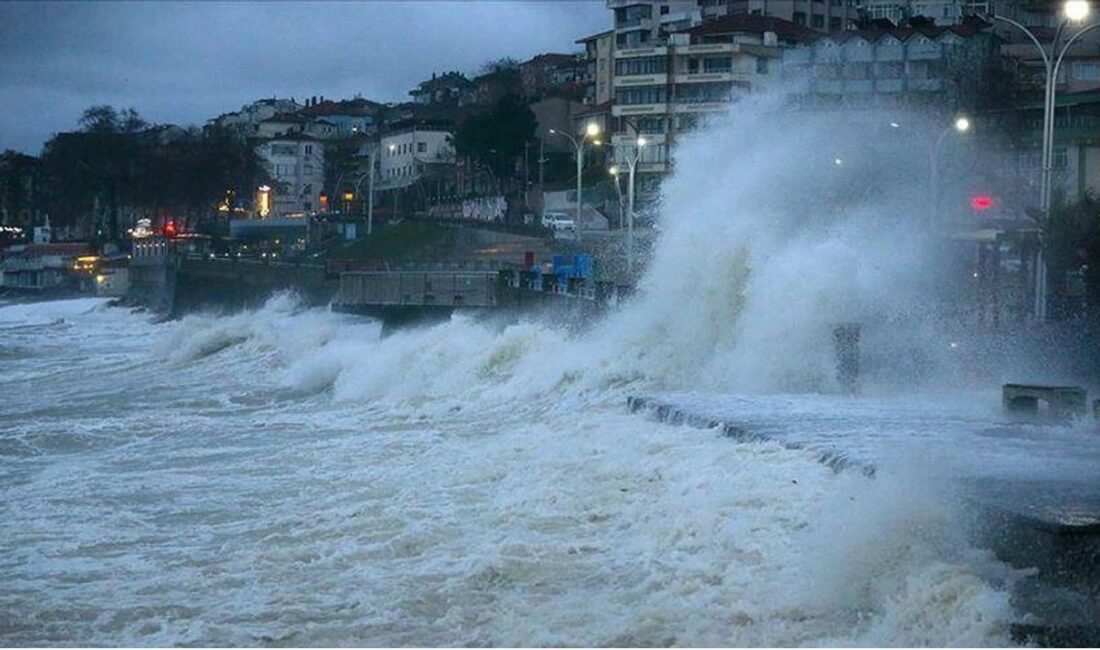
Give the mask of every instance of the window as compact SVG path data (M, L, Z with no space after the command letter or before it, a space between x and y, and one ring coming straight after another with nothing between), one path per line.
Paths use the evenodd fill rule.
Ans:
M731 86L727 83L702 83L700 84L689 84L676 87L676 101L683 103L706 103L731 101Z
M664 133L665 129L665 119L660 117L640 117L634 120L633 124L639 133L650 134L655 134Z
M621 59L617 60L615 66L617 76L659 74L664 74L667 70L667 58L658 56L656 57L644 57Z
M792 20L796 25L805 26L806 24L806 14L803 12L793 12Z
M660 15L668 15L670 10L669 6L665 5L660 7Z
M667 95L665 86L647 86L635 88L622 88L617 90L615 100L617 104L629 105L662 103L667 101Z
M427 147L426 143L422 142L418 142L420 143L417 143L417 152L420 153L426 153L427 151Z
M271 144L271 155L296 155L295 147L292 145L285 145Z
M642 30L644 31L635 31L620 33L616 35L616 46L623 48L629 48L642 46L650 42L651 32Z
M759 74L764 75L768 74L769 64L769 60L765 57L756 57L756 73Z
M312 145L304 145L304 153L307 155L312 155Z
M840 31L842 26L842 18L833 16L829 20L829 31Z
M1073 67L1073 75L1076 80L1100 80L1100 62L1074 62Z
M703 60L704 66L704 71L708 73L726 73L730 72L732 68L730 57L720 57L718 58L707 58Z
M824 29L824 16L819 14L814 14L811 19L813 29Z
M311 175L315 172L312 164L306 161L303 166L303 174L307 175Z
M687 68L689 74L694 74L699 72L699 58L688 58L688 64Z
M643 19L648 19L652 17L652 5L634 5L621 8L615 10L615 22L617 28L621 28L628 27L640 24Z

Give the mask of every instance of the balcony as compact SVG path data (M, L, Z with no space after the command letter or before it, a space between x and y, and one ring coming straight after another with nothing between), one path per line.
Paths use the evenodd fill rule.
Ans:
M644 46L625 48L616 48L614 54L615 58L624 58L648 56L660 56L667 55L669 49L665 46L658 46L644 45Z
M634 144L638 136L631 133L620 133L612 136L612 145L615 147L628 147ZM652 146L666 144L667 136L663 133L641 133L640 135L645 138L647 142L647 146Z
M621 21L616 24L615 27L616 32L628 31L640 29L647 30L652 30L653 26L653 19L639 17Z
M668 104L663 102L652 104L641 104L625 105L617 104L612 107L612 115L616 117L623 116L659 114L664 114L668 112Z
M676 84L695 83L700 83L729 82L741 80L746 80L750 76L743 73L739 73L735 74L732 72L715 72L693 73L679 74L675 75L674 80Z
M664 85L668 83L668 74L653 74L651 75L624 75L614 77L613 86L618 87L648 85Z
M678 113L700 113L725 111L729 109L731 105L731 100L724 101L710 101L688 102L677 102L671 104L671 112Z
M686 54L693 55L698 54L721 53L730 53L736 51L737 47L731 43L706 43L702 44L696 44L677 47L677 54Z

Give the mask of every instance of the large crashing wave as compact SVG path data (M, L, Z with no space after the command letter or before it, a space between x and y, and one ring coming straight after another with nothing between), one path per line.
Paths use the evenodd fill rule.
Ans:
M501 329L461 315L438 327L400 332L385 339L328 341L323 319L285 331L294 345L271 340L270 345L288 347L286 382L308 391L334 386L338 398L394 401L432 399L523 398L550 392L601 394L610 387L756 391L834 391L835 363L830 328L840 322L888 323L903 334L867 340L888 357L899 340L924 349L938 363L945 339L935 322L916 319L933 297L934 248L925 244L926 205L914 199L926 181L927 155L917 117L902 132L888 127L899 115L810 114L785 111L782 96L766 96L743 102L734 113L679 142L674 172L664 184L660 239L648 271L640 283L640 296L583 334L570 334L542 320ZM274 325L257 323L291 310L282 297L254 315L228 318L203 328L188 324L186 337L168 355L175 360L197 358L252 338L268 340ZM890 139L878 140L881 126Z
M914 199L926 180L927 150L919 128L878 141L875 129L905 119L897 115L795 114L783 110L783 97L757 97L677 146L675 171L663 186L660 238L637 297L580 334L540 319L504 327L461 314L440 325L402 330L383 338L378 327L319 310L302 309L291 296L278 296L260 310L228 317L192 316L176 324L161 356L174 363L212 363L231 348L271 360L283 385L304 392L329 391L337 403L370 405L393 415L412 413L444 422L447 415L472 408L489 415L524 409L552 418L548 430L577 426L576 415L621 403L626 393L659 390L746 391L832 391L835 387L831 326L850 321L891 324L893 335L867 338L873 354L891 356L900 339L935 358L943 336L936 321L917 318L932 295L937 257L925 230L926 206ZM743 599L715 614L731 617L727 637L746 643L976 645L1007 643L1009 571L967 543L955 514L919 480L908 483L895 476L869 500L863 476L844 476L840 485L812 480L763 510L790 507L791 528L801 516L814 523L764 540L745 507L730 505L712 542L731 546L730 566L711 576L712 567L698 568L709 580L747 580ZM736 496L721 486L753 487L769 468L736 467L737 478L699 476L700 485L716 479L714 490L669 486L669 513L682 495ZM939 364L936 372L946 377L950 366ZM762 505L772 496L752 497ZM836 631L850 624L851 635Z

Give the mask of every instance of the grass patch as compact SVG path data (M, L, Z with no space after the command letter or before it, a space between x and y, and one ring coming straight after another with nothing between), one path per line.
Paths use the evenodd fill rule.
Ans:
M399 223L388 225L378 230L370 237L363 237L336 248L329 257L334 260L371 260L388 261L403 260L417 257L426 251L451 244L454 238L452 229L430 223L404 221Z

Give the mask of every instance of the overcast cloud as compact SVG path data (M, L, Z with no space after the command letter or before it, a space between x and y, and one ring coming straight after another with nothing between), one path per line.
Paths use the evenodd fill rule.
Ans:
M36 155L53 132L72 130L85 107L100 104L137 108L147 119L160 123L197 124L261 97L364 97L378 101L408 101L408 90L435 72L456 69L470 74L488 60L509 56L522 60L540 52L579 52L575 39L609 28L612 17L602 0L512 1L472 0L468 1L374 0L362 2L300 2L86 3L0 2L0 149L12 148Z

